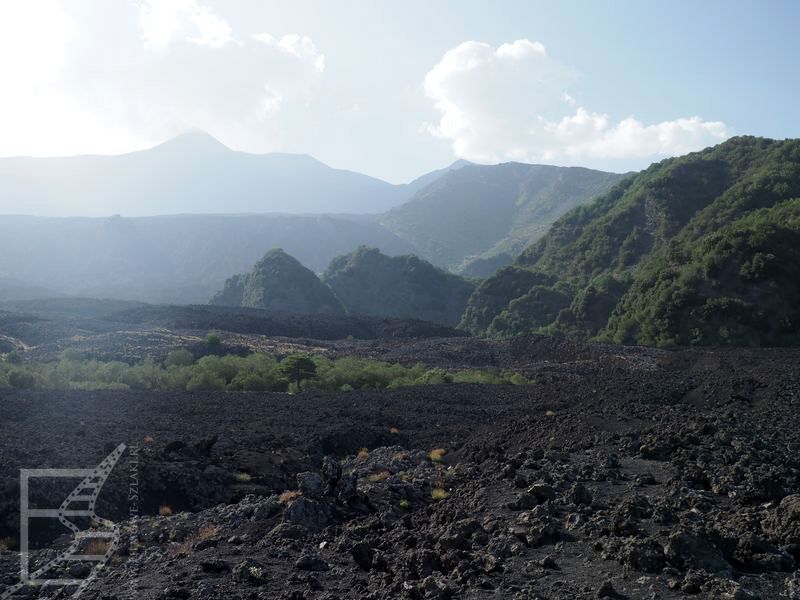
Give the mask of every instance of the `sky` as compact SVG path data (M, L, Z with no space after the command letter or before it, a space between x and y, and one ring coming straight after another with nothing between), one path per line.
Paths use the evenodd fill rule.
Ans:
M736 135L749 134L778 138L800 137L797 101L800 96L799 41L800 3L793 1L577 1L323 0L0 0L0 156L56 156L121 153L150 147L188 130L205 130L233 149L259 153L276 151L309 154L330 165L401 183L460 158L486 163L513 161L584 166L619 171L639 169L661 158L700 149Z

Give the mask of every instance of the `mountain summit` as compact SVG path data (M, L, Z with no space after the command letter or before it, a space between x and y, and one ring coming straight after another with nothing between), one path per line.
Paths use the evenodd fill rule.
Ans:
M190 154L223 153L232 152L231 149L209 133L201 130L190 130L153 147L143 152L162 151Z
M113 156L88 155L59 158L0 158L0 213L40 216L145 216L174 214L251 213L321 214L326 213L378 214L403 203L425 184L440 175L437 171L409 184L395 185L366 175L330 167L308 155L279 153L253 154L232 150L206 132L190 131L149 149Z
M223 289L211 300L211 304L223 306L240 306L265 309L282 312L313 314L344 314L344 308L328 287L311 271L281 249L273 249L257 262L251 272L241 275L236 275L227 280Z

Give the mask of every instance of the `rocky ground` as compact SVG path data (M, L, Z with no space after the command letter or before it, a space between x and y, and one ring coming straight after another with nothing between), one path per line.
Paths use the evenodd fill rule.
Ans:
M324 339L328 345L335 345L335 340L392 340L430 338L465 337L465 333L443 325L410 319L357 316L290 314L254 309L198 305L194 306L160 306L110 300L72 299L55 299L24 302L0 302L0 354L14 350L23 353L26 360L43 361L56 359L63 350L69 348L101 360L142 361L146 356L160 361L170 349L187 346L196 352L202 352L203 338L211 331L227 340L223 351L244 353L255 351L292 351L294 347L313 346Z
M0 537L16 537L19 467L95 466L119 442L140 446L140 518L126 521L128 483L124 459L107 482L97 511L122 522L121 548L81 597L95 599L269 598L288 599L501 598L505 599L656 598L800 599L800 352L793 350L689 350L675 352L583 345L532 336L507 342L464 339L320 342L328 351L452 366L495 365L524 371L535 383L528 386L449 385L333 394L190 393L76 392L65 393L1 392L3 433L0 446ZM18 579L18 553L0 552L0 590ZM67 597L56 588L27 587L18 597ZM39 562L56 553L63 538L33 556ZM65 568L78 572L89 567L78 563ZM39 490L41 503L52 490Z

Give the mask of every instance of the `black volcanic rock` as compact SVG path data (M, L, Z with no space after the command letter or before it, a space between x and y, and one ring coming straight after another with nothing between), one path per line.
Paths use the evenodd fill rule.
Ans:
M796 409L798 349L690 349L674 351L582 344L540 337L523 340L460 339L415 341L404 357L423 362L432 342L438 349L432 367L447 356L467 367L476 357L460 344L492 348L479 363L522 370L536 383L516 386L435 385L387 390L366 389L324 394L310 388L299 393L157 392L146 390L1 391L5 430L0 445L0 538L17 536L20 466L92 465L109 439L154 439L141 446L141 518L128 520L129 472L121 464L107 480L97 508L120 526L119 551L83 593L88 600L118 597L121 583L137 581L136 597L145 600L180 598L372 599L487 598L572 600L578 598L710 598L751 600L795 597L799 588L797 566L800 513L800 415ZM19 555L13 550L0 552L0 590L18 580ZM542 500L512 507L523 481ZM665 461L643 457L641 446L672 449ZM220 438L207 457L188 451L217 434ZM52 501L52 486L32 490L34 503ZM167 456L158 450L176 439L190 444ZM34 562L50 558L59 547L33 549ZM79 444L73 444L76 429L95 423L102 410L102 427L87 426ZM375 354L387 345L372 342L351 347ZM66 593L48 589L35 597L63 597ZM437 460L430 449L445 448L447 460ZM166 503L175 514L158 516ZM744 400L743 381L753 388ZM343 440L332 452L329 439ZM251 481L235 477L246 471Z

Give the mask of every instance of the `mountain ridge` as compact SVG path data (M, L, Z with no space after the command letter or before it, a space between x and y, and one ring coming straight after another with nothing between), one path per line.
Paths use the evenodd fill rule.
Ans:
M497 165L466 165L446 173L419 191L410 200L377 218L382 225L417 248L421 256L439 266L455 270L464 270L473 259L488 259L504 253L515 257L528 244L540 236L555 219L568 210L604 193L624 176L580 167L560 167L510 162Z
M483 281L472 297L461 324L468 331L504 335L535 331L620 343L664 346L698 344L786 345L800 341L800 275L798 271L800 238L800 140L775 140L742 135L699 152L658 162L639 174L626 178L607 194L560 217L543 238L526 248L515 263Z
M361 246L352 252L335 257L320 278L279 247L271 249L247 272L234 275L227 279L222 289L215 294L208 304L217 306L259 308L282 312L292 312L308 314L346 314L350 316L412 319L454 327L458 322L474 285L458 276L444 271L413 255L389 257L375 248Z
M447 170L443 169L426 174L409 183L396 185L352 170L334 168L307 154L277 153L257 154L233 150L206 132L193 131L182 134L150 148L114 155L87 154L62 157L38 157L20 156L0 158L0 209L3 213L36 216L87 216L104 217L116 214L131 216L149 216L169 214L264 213L310 214L335 213L378 214L402 203L422 186Z

